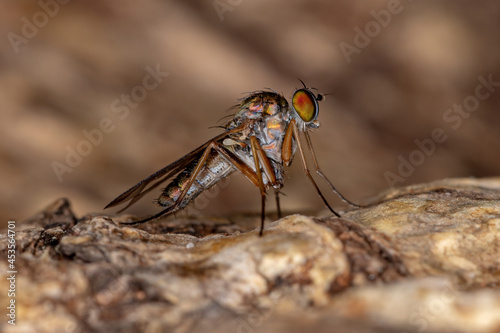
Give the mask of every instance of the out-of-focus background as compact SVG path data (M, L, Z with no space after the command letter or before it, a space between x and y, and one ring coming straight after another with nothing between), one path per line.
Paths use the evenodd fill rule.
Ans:
M388 188L450 177L499 175L500 171L500 86L493 83L481 88L482 80L500 82L500 3L496 1L467 2L463 1L283 1L97 1L89 2L41 0L3 2L0 14L0 109L0 171L2 182L0 193L0 224L5 224L8 219L24 220L59 197L69 197L77 214L100 212L109 201L132 185L218 134L220 130L213 128L245 92L269 87L289 97L300 84L297 78L329 95L320 106L320 128L312 137L321 166L342 193L356 202ZM241 176L233 176L222 190L200 199L199 212L210 214L259 211L258 190ZM308 182L297 159L290 169L284 190L283 207L288 212L322 210L323 205ZM157 211L148 198L129 211L144 216ZM337 198L322 184L332 205L343 207ZM439 143L430 143L437 128ZM100 126L107 132L100 137L96 131ZM271 195L269 208L275 209Z

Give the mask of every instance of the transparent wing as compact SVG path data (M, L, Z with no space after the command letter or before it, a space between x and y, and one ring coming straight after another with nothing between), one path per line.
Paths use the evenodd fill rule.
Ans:
M119 205L130 200L130 202L122 209L119 212L124 210L132 205L143 197L143 196L180 172L195 161L200 158L204 151L210 143L210 142L222 140L231 134L240 131L241 127L238 127L221 134L208 141L204 144L174 162L151 175L138 183L120 195L108 204L105 209Z

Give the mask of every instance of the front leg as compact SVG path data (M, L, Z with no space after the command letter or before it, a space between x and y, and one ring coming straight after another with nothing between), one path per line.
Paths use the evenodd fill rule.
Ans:
M354 203L342 195L330 181L322 171L319 166L312 144L310 137L308 132L305 132L304 134L306 138L306 141L311 152L316 170L317 174L321 176L330 186L334 193L336 193L341 199L341 200L350 205L356 208L360 208L361 206L357 204Z
M300 140L299 133L296 123L295 119L292 119L289 124L283 141L282 154L282 158L285 165L287 166L290 164L293 154L293 138L294 136L300 154L303 165L304 171L311 182L324 203L331 212L338 217L341 216L334 210L333 210L320 190L313 178L308 168L307 164Z

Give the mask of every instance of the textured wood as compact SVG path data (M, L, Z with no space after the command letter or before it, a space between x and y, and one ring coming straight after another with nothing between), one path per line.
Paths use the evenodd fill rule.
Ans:
M258 217L175 221L169 220L147 224L137 228L125 227L118 224L134 217L127 215L114 217L96 216L75 217L67 200L59 200L42 212L18 226L17 285L18 326L14 328L2 321L2 331L14 332L21 327L27 332L145 331L208 332L299 332L303 331L386 332L499 332L500 325L500 179L453 179L388 191L373 199L366 207L347 212L340 218L317 219L295 214L267 224L263 238L257 236ZM6 254L7 238L3 233L0 239L0 251ZM0 290L8 290L6 279L0 279ZM6 304L6 293L1 293L0 304ZM6 260L0 262L1 271L6 271Z

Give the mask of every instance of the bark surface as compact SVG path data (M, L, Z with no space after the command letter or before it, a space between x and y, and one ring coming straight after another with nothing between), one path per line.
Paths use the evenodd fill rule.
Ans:
M15 327L1 321L1 330L5 332L167 332L303 332L500 332L500 178L484 179L453 179L391 190L371 200L366 207L344 213L341 218L320 219L298 215L292 215L267 224L263 237L258 237L258 218L236 217L225 219L206 219L168 220L150 223L137 228L119 225L134 218L130 214L113 217L89 215L77 219L72 212L68 200L61 199L34 217L16 226L16 299L17 323ZM0 261L0 271L9 271L7 259L8 236L5 232L0 235L0 250L5 259ZM9 281L4 277L0 281L0 304L8 304Z

